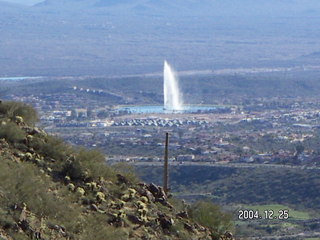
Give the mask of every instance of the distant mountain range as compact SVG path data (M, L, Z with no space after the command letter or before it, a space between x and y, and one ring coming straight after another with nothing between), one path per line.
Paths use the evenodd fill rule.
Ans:
M164 58L181 70L197 70L214 69L227 67L278 66L297 64L305 64L306 58L299 58L319 51L320 41L320 33L316 30L320 24L320 1L312 0L241 0L136 0L48 0L31 7L0 1L0 32L1 36L0 47L0 76L11 75L68 75L95 74L102 75L147 73L161 71ZM310 58L311 64L318 59Z
M315 0L271 0L267 1L259 0L244 0L240 1L236 0L179 0L172 1L168 0L118 0L120 1L112 0L47 0L37 5L43 7L54 7L63 8L63 5L69 5L71 4L76 7L82 6L85 7L113 8L118 7L130 9L134 11L158 11L165 10L167 14L169 13L178 15L183 14L201 14L227 16L259 15L280 16L296 16L300 14L309 14L319 12L320 8L320 2Z

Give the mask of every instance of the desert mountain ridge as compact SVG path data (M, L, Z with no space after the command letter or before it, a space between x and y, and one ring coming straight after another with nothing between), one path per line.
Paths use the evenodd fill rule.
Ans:
M30 106L13 102L0 102L0 238L5 240L32 239L69 239L79 240L86 239L116 239L214 239L233 240L232 234L224 226L224 213L220 212L211 204L203 202L191 207L183 202L172 198L164 192L162 188L151 183L143 183L138 180L128 166L120 166L111 167L106 165L104 155L98 152L74 148L34 126L37 116L35 111ZM208 224L199 223L196 219L213 210L217 216L211 219L207 217Z

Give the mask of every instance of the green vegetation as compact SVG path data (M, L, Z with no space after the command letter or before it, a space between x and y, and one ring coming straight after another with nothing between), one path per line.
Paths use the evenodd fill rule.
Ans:
M207 202L201 201L194 204L190 207L189 212L190 216L196 221L204 226L208 227L212 232L213 233L212 238L218 240L220 236L224 233L228 231L232 231L233 229L232 215L230 214L224 213L218 205L211 203L213 202Z
M101 152L94 150L89 151L82 148L76 148L66 144L59 139L48 135L42 130L27 124L24 119L28 119L29 123L34 124L36 119L33 111L25 112L21 104L3 102L0 119L0 219L0 238L5 240L34 239L71 239L78 240L93 239L97 240L110 239L208 239L222 235L230 222L226 221L225 215L215 206L207 205L199 205L190 212L190 217L183 212L183 205L179 200L169 199L160 187L152 184L148 185L139 181L132 168L122 164L112 167L105 165L105 157ZM214 221L208 215L205 219L203 213L213 213ZM232 239L224 235L222 239Z
M15 143L20 142L24 139L25 136L24 131L19 128L16 123L8 122L2 122L0 126L1 126L0 131L0 138L4 138L5 139L11 143Z
M8 101L10 102L1 102L0 105L0 116L2 116L11 120L18 121L17 117L22 117L23 122L27 124L32 126L38 121L38 117L37 113L35 109L29 105L22 103L18 102L14 102Z
M291 168L279 167L273 168L267 167L245 168L204 166L172 166L170 169L170 186L176 197L192 200L209 200L227 206L228 210L233 209L233 218L235 221L235 233L237 237L246 238L244 237L277 236L297 234L303 232L316 232L319 227L319 223L312 220L319 218L319 176L319 170L315 169L311 170L298 168ZM239 209L249 209L258 210L262 218L265 210L274 210L274 216L279 216L280 209L289 211L289 220L275 220L257 219L245 221L238 220L238 213ZM137 168L138 174L144 179L148 179L157 183L161 183L161 176L157 177L161 172L161 167L142 167Z
M215 202L226 204L237 204L260 205L273 203L274 204L280 204L292 206L296 209L315 209L319 210L320 192L319 175L319 170L315 169L309 170L307 169L278 167L272 168L240 168L224 167L202 166L173 166L170 170L170 186L173 192L176 192L185 197L191 194L194 199L202 199L204 193L206 197L212 195ZM140 167L136 171L142 178L156 183L161 184L161 167Z

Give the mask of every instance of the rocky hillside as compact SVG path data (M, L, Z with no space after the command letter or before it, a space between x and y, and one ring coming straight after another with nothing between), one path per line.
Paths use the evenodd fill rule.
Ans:
M169 198L159 186L140 182L127 166L120 166L110 167L105 164L103 153L74 148L54 137L48 135L42 130L34 126L37 116L35 111L30 107L20 103L8 102L0 102L0 239L8 240L37 239L118 239L232 239L232 234L225 231L217 217L207 220L216 223L207 227L197 224L194 219L201 219L203 212L210 212L210 208L205 204L199 204L191 210L189 206L183 202Z

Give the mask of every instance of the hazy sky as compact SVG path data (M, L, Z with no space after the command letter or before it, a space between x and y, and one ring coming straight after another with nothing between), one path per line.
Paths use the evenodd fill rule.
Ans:
M2 1L14 3L17 3L25 5L32 5L43 1L45 0L2 0Z

